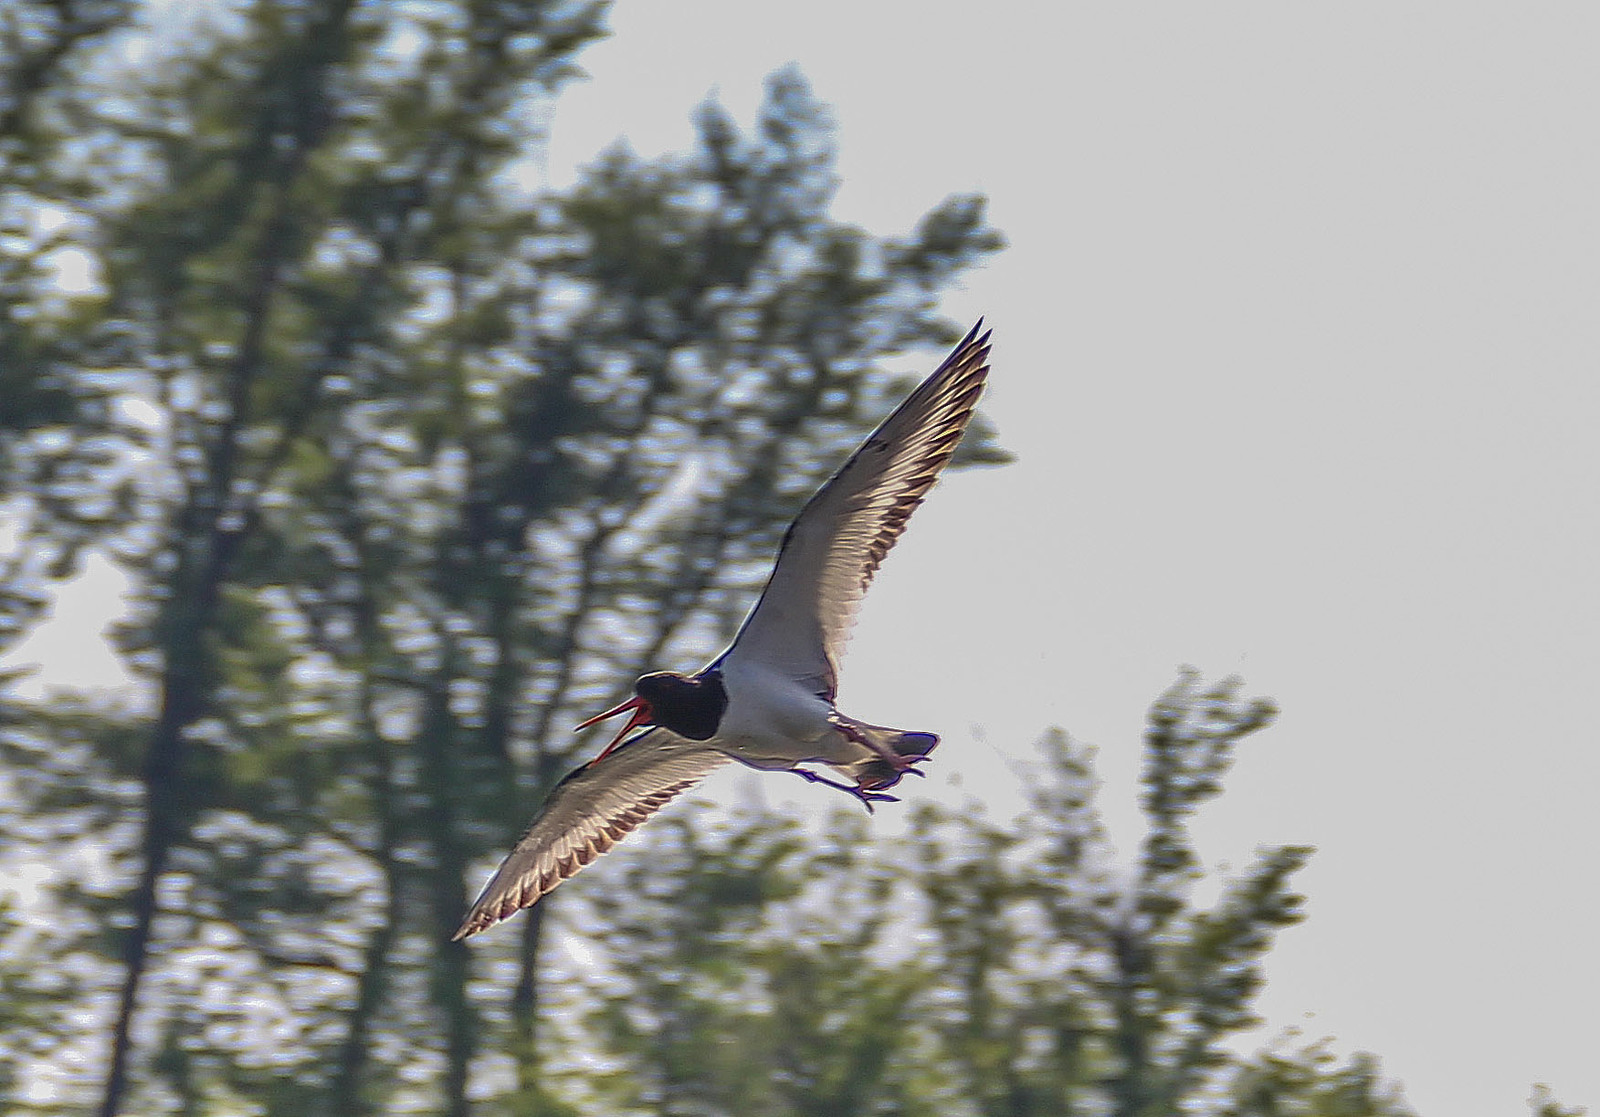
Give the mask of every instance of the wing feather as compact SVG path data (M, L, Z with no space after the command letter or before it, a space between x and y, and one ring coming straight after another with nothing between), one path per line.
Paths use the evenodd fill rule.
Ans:
M861 602L877 570L949 460L969 424L988 373L989 338L980 321L950 355L862 444L842 468L812 497L788 531L769 582L723 658L737 651L774 665L831 700L836 696L839 662Z
M550 794L531 826L481 892L454 938L458 940L477 933L532 904L606 852L667 803L729 759L722 753L658 727L648 730L603 757L572 771Z

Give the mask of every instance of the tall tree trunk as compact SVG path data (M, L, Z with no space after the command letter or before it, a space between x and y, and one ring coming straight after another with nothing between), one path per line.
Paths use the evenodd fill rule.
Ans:
M448 636L436 682L424 698L425 708L419 732L420 768L427 802L422 819L423 833L433 852L429 876L433 922L440 945L434 959L430 987L433 1000L443 1014L446 1063L444 1084L445 1112L451 1117L468 1117L470 1106L466 1091L471 1059L475 1051L476 1022L467 991L470 958L466 943L450 939L468 902L463 885L465 866L457 833L456 795L458 779L452 753L456 742L456 721L449 705L449 682L460 675L454 646Z
M370 596L363 594L355 612L362 637L363 657L369 669L361 689L361 723L371 767L371 796L378 823L377 848L373 853L384 874L387 896L381 921L369 935L357 984L356 1002L350 1012L322 1112L331 1117L353 1117L365 1111L360 1092L369 1057L369 1043L374 1019L388 993L392 949L400 928L404 879L397 854L400 837L394 806L395 791L389 747L381 733L370 667L379 657L379 628Z
M172 848L183 829L181 802L178 795L182 756L182 731L193 720L200 701L197 686L170 678L170 671L160 714L148 748L143 775L145 794L145 818L142 844L143 866L129 904L135 921L125 941L123 959L126 970L119 996L118 1014L113 1029L108 1071L99 1111L100 1117L116 1117L126 1090L132 1023L148 962L152 929L156 912L158 886Z
M252 517L234 502L240 436L248 421L248 395L262 368L262 348L269 305L278 282L282 225L288 220L288 207L280 193L280 210L269 223L264 249L246 305L248 316L238 357L229 375L229 410L209 453L209 469L202 488L193 492L177 523L174 548L181 557L160 632L164 655L160 710L148 744L142 776L145 808L141 849L144 864L129 903L135 919L124 950L125 974L112 1035L107 1079L99 1110L100 1117L116 1117L126 1089L131 1028L148 963L159 883L172 848L184 839L198 803L186 791L184 734L204 710L211 674L208 646L221 593ZM224 515L237 516L240 525L231 530L224 527Z
M131 1029L149 956L160 879L173 846L183 841L197 806L180 793L185 777L184 733L200 715L206 703L210 674L209 643L223 586L229 578L241 544L254 527L255 504L264 476L241 495L241 441L251 422L252 392L265 370L265 346L270 311L279 290L297 216L291 192L321 131L304 117L291 142L280 142L264 182L241 182L242 195L265 191L269 208L252 247L254 263L239 306L243 325L226 383L227 410L206 450L206 473L193 490L175 525L173 546L179 558L160 633L165 655L160 712L147 749L144 776L145 814L140 879L130 900L135 920L124 953L125 975L112 1035L109 1065L99 1117L116 1117L126 1089ZM344 44L343 25L353 0L337 0L307 33L314 50L306 76L314 90ZM285 431L278 444L285 447L292 436ZM297 106L302 114L313 112L312 106Z
M519 1094L517 1112L525 1117L535 1117L544 1110L538 1040L539 987L538 964L543 937L543 927L547 906L542 902L523 913L522 935L519 946L520 978L513 992L510 1007L514 1038L514 1057L517 1073Z

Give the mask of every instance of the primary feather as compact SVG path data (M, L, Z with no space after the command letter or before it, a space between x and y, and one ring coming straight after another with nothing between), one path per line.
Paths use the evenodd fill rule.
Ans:
M725 656L735 649L815 683L816 691L832 700L836 695L839 662L863 598L877 570L949 460L969 424L988 375L989 333L980 334L980 321L943 363L863 443L839 471L812 497L788 531L768 583Z
M576 769L553 790L536 820L483 890L454 937L459 941L529 906L605 852L672 799L729 760L725 754L657 727L638 735L601 758Z

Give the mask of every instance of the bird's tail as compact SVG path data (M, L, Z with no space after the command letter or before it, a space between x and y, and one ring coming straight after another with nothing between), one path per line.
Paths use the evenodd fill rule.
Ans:
M836 713L832 721L842 734L871 750L858 760L838 767L852 778L863 790L882 790L896 785L907 770L915 770L907 762L927 755L939 744L939 737L931 733L902 730L865 723Z

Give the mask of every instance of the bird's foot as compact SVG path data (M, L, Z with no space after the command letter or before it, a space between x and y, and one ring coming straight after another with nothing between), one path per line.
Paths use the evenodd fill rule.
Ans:
M922 754L904 758L906 762L904 767L899 770L902 775L908 774L926 778L927 774L918 765L931 759L930 755Z
M832 780L807 769L796 767L789 770L800 776L809 782L831 787L846 793L859 800L870 813L874 813L874 802L899 802L898 797L873 790L867 787L854 785Z
M880 759L867 763L857 773L857 779L861 786L871 791L881 791L896 786L905 775L914 775L926 778L927 772L916 765L927 757L913 757L903 766L895 765Z

